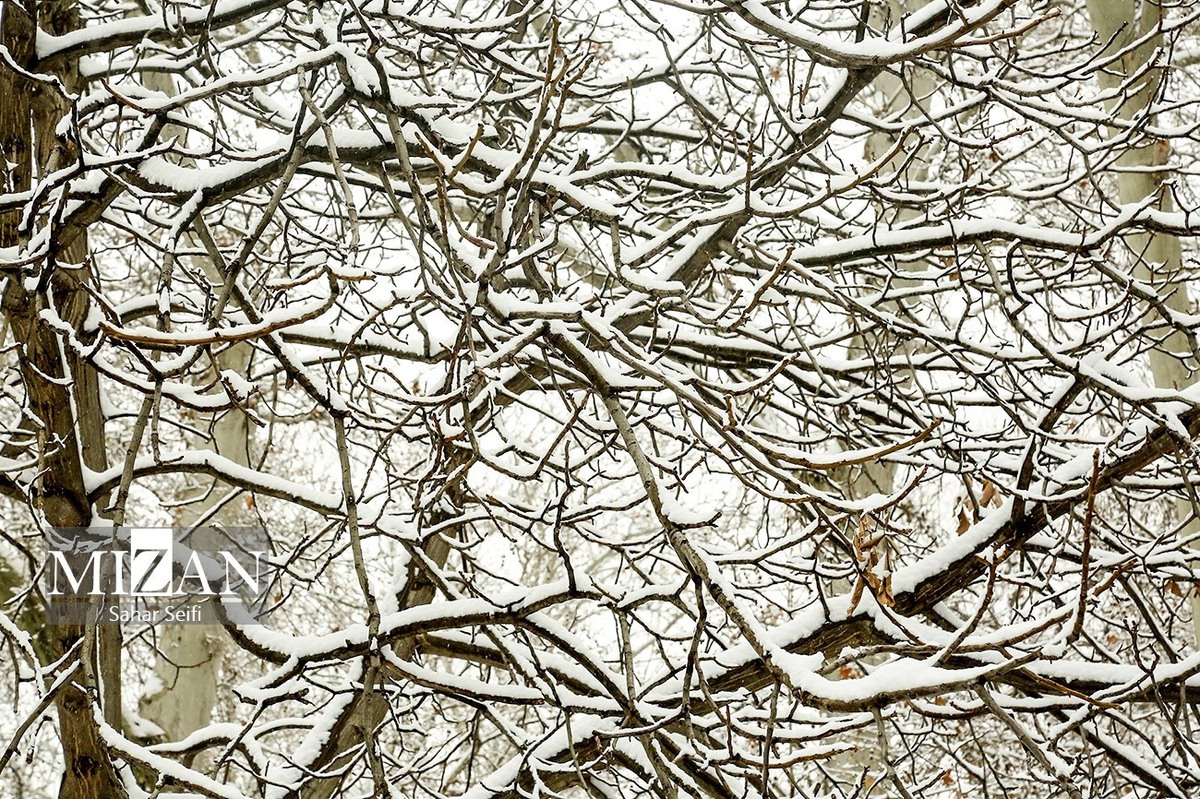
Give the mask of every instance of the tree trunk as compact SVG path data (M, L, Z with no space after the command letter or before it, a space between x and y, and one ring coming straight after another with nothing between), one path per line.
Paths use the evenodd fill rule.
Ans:
M159 626L155 667L158 686L144 695L139 702L139 713L162 729L168 740L176 741L209 724L216 704L223 656L229 637L220 625L196 624L165 624ZM243 466L249 466L251 434L248 418L241 410L234 408L211 420L212 447L215 452ZM182 507L176 521L181 527L196 525L221 503L226 503L211 518L210 523L237 524L237 510L228 504L229 490L218 480L203 480L191 496L192 502ZM236 344L214 356L214 372L227 369L241 375L248 373L251 350L247 344ZM176 95L176 87L170 75L160 72L147 72L142 77L143 84L168 96ZM191 265L205 274L212 285L221 286L225 279L208 257L194 257ZM163 131L163 138L177 137L181 144L186 143L188 130L168 124Z
M55 527L84 527L93 521L92 505L86 490L83 467L103 469L105 462L103 422L97 378L73 353L65 352L56 334L40 320L40 312L50 309L81 335L90 300L84 288L86 245L81 236L77 245L67 249L50 248L48 256L28 272L26 280L10 278L3 287L3 310L19 348L19 368L39 440L40 476L32 494L46 524ZM97 692L102 689L96 677L95 651L85 651L77 645L90 642L82 625L63 625L48 631L50 647L56 657L76 649L81 666L73 682L56 696L65 768L59 794L68 799L95 799L124 796L94 714ZM36 177L72 155L70 144L54 135L67 103L54 86L23 75L5 63L0 66L0 143L7 166L5 177L9 191L28 190ZM56 35L79 27L74 7L46 1L29 10L10 0L3 1L0 38L16 65L32 65L36 27ZM0 214L0 247L17 247L23 242L19 210ZM119 660L103 687L107 718L119 718ZM115 651L111 628L97 636L104 639L101 669L112 670ZM70 88L72 70L60 70L58 77Z
M1162 45L1163 6L1160 0L1087 0L1092 25L1109 55L1129 50L1099 73L1102 88L1113 92L1137 76L1108 106L1117 119L1127 122L1150 122L1150 105L1158 95L1162 80L1162 70L1145 67ZM1124 237L1134 268L1134 277L1153 286L1166 309L1187 313L1190 305L1186 282L1183 278L1181 244L1177 236L1161 233L1137 233ZM1167 213L1175 209L1166 181L1167 171L1159 168L1169 163L1170 145L1137 132L1133 144L1117 161L1119 199L1122 204L1140 203L1155 196L1154 207ZM1196 364L1189 365L1190 348L1185 334L1173 329L1147 357L1155 386L1178 390L1193 384ZM1186 540L1200 532L1200 510L1192 500L1177 500L1175 507L1179 521L1187 520L1178 534ZM1192 589L1193 643L1200 648L1200 595L1196 588ZM1112 129L1112 135L1119 135L1122 129Z
M210 723L217 698L222 658L229 637L220 625L198 624L166 624L160 626L155 670L159 683L158 689L144 696L140 703L140 714L160 727L169 740L179 740ZM250 431L246 415L235 407L213 421L213 448L219 454L244 466L249 464ZM204 482L199 490L199 499L183 508L178 523L185 527L195 524L219 503L227 499L229 490L216 480ZM250 352L246 345L236 345L217 357L218 366L242 374L247 372ZM236 509L227 504L214 515L213 520L228 524L236 523ZM213 268L206 263L206 273Z

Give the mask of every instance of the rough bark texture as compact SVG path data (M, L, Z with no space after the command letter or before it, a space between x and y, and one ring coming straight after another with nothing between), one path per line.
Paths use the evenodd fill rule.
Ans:
M105 463L103 425L96 376L62 347L57 336L38 318L41 311L50 307L76 331L82 330L89 303L84 287L86 246L81 237L75 247L60 249L51 244L49 255L20 279L9 279L4 286L3 311L20 348L18 359L32 423L36 426L41 467L34 498L48 526L86 526L92 521L93 511L85 489L83 466L102 469ZM91 662L94 652L81 651L80 642L88 643L83 626L61 626L48 631L49 648L56 657L75 650L84 662L74 683L56 696L65 767L59 796L82 799L122 796L113 766L102 740L93 711L100 686ZM54 136L65 102L57 88L18 72L6 63L0 69L0 145L9 168L5 177L11 191L29 188L35 175L72 156L70 143ZM78 17L70 5L47 2L30 9L13 2L4 2L1 37L16 65L32 63L35 29L59 33L78 27ZM16 246L23 238L19 211L0 215L0 247ZM112 669L114 648L111 634L105 634L101 669ZM119 696L119 663L104 687L108 697ZM64 85L71 86L70 69L58 74ZM119 713L119 702L107 714Z

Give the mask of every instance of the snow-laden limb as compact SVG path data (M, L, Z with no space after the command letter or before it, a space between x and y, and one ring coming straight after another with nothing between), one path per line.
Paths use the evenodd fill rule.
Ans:
M247 467L212 451L184 451L163 454L157 458L151 455L142 456L133 462L133 473L135 477L157 474L184 473L192 472L206 474L243 489L279 499L322 513L337 513L342 507L340 495L318 489L314 486ZM115 466L104 472L87 474L88 492L99 496L111 490L121 481L123 466Z
M200 795L220 799L249 799L248 795L225 783L189 768L178 761L155 753L150 749L130 741L127 737L104 721L103 717L97 717L96 722L102 738L106 745L127 760L152 769L164 783L189 788ZM129 788L137 791L136 781Z
M949 22L945 26L925 35L904 37L905 27L900 27L894 36L863 38L852 42L819 33L811 27L781 18L760 0L730 0L729 5L752 26L808 52L816 59L834 66L850 68L881 66L911 59L928 51L955 44L965 34L981 26L1016 4L1016 0L991 0L968 7L964 13L954 14L949 3L931 2L910 18L910 24L916 27L926 20L949 17Z
M1097 36L1084 6L1045 11L1028 2L612 4L584 9L544 3L219 2L154 5L144 17L83 4L21 41L5 24L4 109L29 101L18 126L0 112L6 165L0 208L6 379L0 386L0 557L41 565L46 522L161 524L233 518L265 529L278 573L261 626L233 623L222 656L171 667L227 675L195 733L138 723L114 695L114 640L121 673L155 696L179 690L142 667L174 650L160 630L76 630L44 650L39 587L21 584L0 619L0 645L16 650L17 738L32 742L47 700L25 684L69 674L93 694L59 681L63 738L101 766L104 799L164 790L247 797L596 795L623 799L785 796L1189 795L1200 788L1192 725L1200 684L1189 634L1196 575L1191 524L1199 394L1186 387L1200 357L1200 319L1177 288L1195 280L1197 219L1186 166L1197 154L1190 66L1200 15L1184 6L1134 14L1132 26ZM57 767L44 747L3 767L49 794Z
M38 60L72 59L87 55L135 45L153 35L184 33L192 35L235 25L247 19L285 7L289 0L225 0L206 7L185 8L162 6L162 13L128 17L90 25L80 29L56 35L42 30L37 31L36 53Z
M932 694L1010 674L1019 688L1029 694L1067 692L1067 696L1101 705L1143 699L1150 691L1180 691L1200 686L1200 655L1148 671L1138 665L1112 666L1057 661L1040 662L1036 652L1022 657L1022 662L943 669L912 661L896 660L858 679L830 681L813 674L810 666L822 663L821 651L869 644L878 634L871 627L894 628L890 612L868 601L854 614L848 597L840 597L773 630L758 629L759 647L748 644L722 652L708 678L713 693L753 689L768 683L775 668L784 670L793 689L808 693L808 702L824 698L826 706L910 700L921 696L928 685L936 687ZM1021 537L1031 536L1080 501L1079 495L1060 498L1058 491L1087 477L1088 461L1083 456L1059 468L1048 482L1048 499L1014 520L1011 499L938 552L896 572L894 611L905 616L919 616L983 576L986 566L979 553L1019 548ZM1145 425L1140 448L1123 452L1119 462L1108 464L1098 482L1106 488L1115 485L1121 477L1160 457L1172 430ZM554 752L550 762L560 764L565 757L580 757L582 741ZM921 630L925 640L950 642L956 637L933 626ZM654 700L666 703L680 689L669 682L655 689ZM493 797L508 796L519 780L513 774L501 789L479 794ZM1192 436L1200 435L1200 412L1193 408L1185 423ZM1022 633L1010 630L1002 635L1019 640ZM971 639L960 639L956 645L971 648ZM584 750L590 758L600 755L594 747ZM871 619L873 624L863 627L861 618Z

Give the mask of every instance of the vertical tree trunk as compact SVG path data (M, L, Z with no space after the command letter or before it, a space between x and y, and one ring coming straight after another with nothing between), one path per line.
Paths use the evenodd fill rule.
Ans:
M159 625L155 669L158 686L140 699L139 713L162 729L169 740L179 740L210 723L216 703L223 655L229 637L220 625L182 624ZM250 464L251 429L246 414L235 407L212 420L212 450L244 467ZM183 527L195 525L228 498L229 492L219 480L203 480L193 496L194 502L183 507L176 522ZM251 350L248 344L235 344L214 357L216 371L228 369L240 375L248 374ZM171 75L159 72L147 72L141 77L145 87L171 97L177 92ZM204 273L213 286L220 286L226 280L208 257L192 258L193 267ZM228 524L237 524L237 510L227 504L214 514L212 521ZM176 137L183 144L187 139L187 130L174 125L166 125L163 138Z
M1105 48L1104 54L1114 54L1129 48L1119 59L1109 64L1099 76L1102 88L1115 91L1138 75L1108 106L1116 118L1129 123L1147 116L1161 86L1163 70L1145 68L1162 44L1163 6L1161 0L1087 0L1092 25ZM1137 233L1124 238L1133 260L1135 278L1153 286L1166 309L1188 313L1190 304L1184 273L1180 240L1176 236L1162 233ZM1163 211L1175 210L1169 189L1165 186L1167 173L1162 167L1168 163L1170 152L1167 142L1144 136L1117 160L1119 200L1124 204L1139 203L1156 196L1155 207ZM1162 388L1183 388L1195 382L1195 363L1189 365L1190 349L1184 333L1172 330L1148 356L1148 362L1155 385ZM1179 534L1186 539L1200 532L1200 511L1190 499L1176 502L1177 517L1186 522ZM1193 641L1200 648L1200 595L1192 589ZM1135 48L1130 45L1144 38Z
M159 682L158 688L141 699L139 713L160 727L170 740L179 740L210 723L217 698L222 658L228 636L220 625L196 624L166 624L159 627L155 672ZM249 465L250 430L246 415L235 407L212 422L213 448L219 454L244 466ZM201 498L184 508L178 523L185 527L196 524L209 511L228 497L228 490L218 481L204 481L199 491ZM239 343L217 357L217 365L244 375L248 368L250 351L247 345ZM214 519L226 524L236 523L236 509L227 505L216 512ZM213 271L211 263L204 262L206 274Z
M30 272L31 281L9 278L4 285L2 305L19 349L19 366L30 412L37 426L41 470L33 495L46 524L59 527L88 526L94 517L86 490L83 467L102 469L105 464L103 423L96 377L79 359L65 352L57 336L38 317L48 306L77 331L82 330L89 303L84 289L86 244L57 252L52 241L49 256ZM54 134L66 103L53 86L30 79L5 63L0 66L0 142L7 168L5 176L9 191L28 190L36 176L70 152ZM109 799L123 795L94 715L96 684L91 651L76 651L82 662L73 683L56 696L65 768L59 794L67 799ZM70 6L46 1L31 9L3 0L0 38L17 66L32 65L36 27L57 34L77 27L78 19ZM74 650L85 637L83 625L64 625L48 632L52 651L58 657ZM23 243L19 210L0 214L0 247L15 247ZM118 700L106 710L110 718L119 718L119 661L108 682L106 694ZM112 630L105 633L105 667L112 668ZM68 87L72 85L69 73L60 76Z

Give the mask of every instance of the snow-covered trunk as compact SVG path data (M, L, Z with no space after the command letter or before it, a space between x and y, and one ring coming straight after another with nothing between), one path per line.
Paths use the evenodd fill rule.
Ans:
M86 287L86 236L76 236L72 245L52 249L48 257L38 263L37 281L10 279L3 283L3 315L12 337L38 442L39 476L33 495L46 524L57 527L80 527L92 524L94 511L87 490L84 467L99 471L105 467L104 428L97 377L75 353L64 349L41 315L52 311L83 339L90 302ZM11 67L32 65L36 30L59 34L78 28L78 11L72 4L36 4L33 17L15 2L0 3L0 41L7 57L0 70L0 140L7 191L29 190L36 178L74 159L73 142L56 134L66 101L49 81L40 81ZM59 691L55 698L64 763L58 795L72 799L106 799L123 795L97 721L92 691L99 694L104 716L110 723L120 717L120 630L92 625L60 625L41 631L54 658L80 659L71 685ZM22 243L21 210L0 213L0 247L16 247ZM52 72L68 89L76 84L74 69L62 64L39 64L38 73Z
M159 627L154 683L147 688L139 703L139 715L159 726L168 740L179 740L210 723L216 703L223 655L229 638L220 625L192 624L166 624ZM174 522L183 528L200 523L249 524L252 520L241 518L245 514L246 504L230 497L231 489L219 480L203 479L180 494ZM208 426L212 449L218 454L244 466L249 465L251 441L249 421L245 413L235 407L211 418ZM231 371L239 375L246 375L252 352L248 344L235 344L214 353L216 371ZM149 71L142 78L145 87L173 97L177 90L170 74ZM226 280L209 258L192 257L192 269L203 273L212 285L220 287ZM163 138L174 136L186 141L187 130L169 124L164 130ZM212 373L204 375L204 381L216 381L220 376Z
M335 713L328 726L328 732L310 766L328 772L333 772L360 756L364 741L372 745L376 732L387 718L389 706L387 696L379 690L358 692L352 700ZM396 608L411 608L429 604L436 598L436 588L419 564L412 562L395 598ZM443 494L443 506L430 514L429 527L438 527L459 514L463 494L461 478L455 478ZM299 794L304 799L327 799L339 793L344 775L307 781ZM445 564L451 550L447 535L428 536L423 548L424 557L439 568ZM393 656L401 660L411 660L416 650L416 639L407 638L392 645ZM351 676L355 680L362 679L362 671Z
M1124 204L1142 203L1153 197L1152 206L1167 212L1175 210L1167 180L1170 151L1168 143L1142 132L1153 119L1153 105L1161 89L1163 70L1152 64L1152 59L1161 58L1163 6L1160 0L1087 0L1091 21L1107 56L1117 56L1099 73L1102 88L1117 93L1110 101L1110 108L1116 119L1131 124L1110 130L1112 136L1131 135L1130 146L1117 160L1119 200ZM1165 233L1136 233L1124 237L1137 279L1152 286L1164 307L1171 311L1187 312L1190 304L1186 282L1181 278L1183 261L1179 238ZM1148 355L1148 364L1156 386L1181 389L1195 382L1195 364L1188 363L1191 350L1185 333L1172 329ZM1177 520L1184 522L1179 534L1188 540L1200 533L1200 512L1189 499L1176 501ZM1200 647L1200 595L1192 590L1193 640Z
M160 627L155 668L156 682L141 699L139 711L142 716L159 726L170 740L179 740L210 722L216 702L223 654L229 637L219 625L193 624L168 624ZM241 521L237 514L247 506L239 500L229 501L229 489L219 482L205 480L187 496L179 497L183 501L192 500L179 508L176 523L184 528L203 521L218 504L224 504L212 514L210 520L234 525ZM235 407L214 419L211 425L212 447L219 454L242 465L249 465L250 431L246 415ZM219 368L245 374L251 352L246 345L236 345L217 356Z

